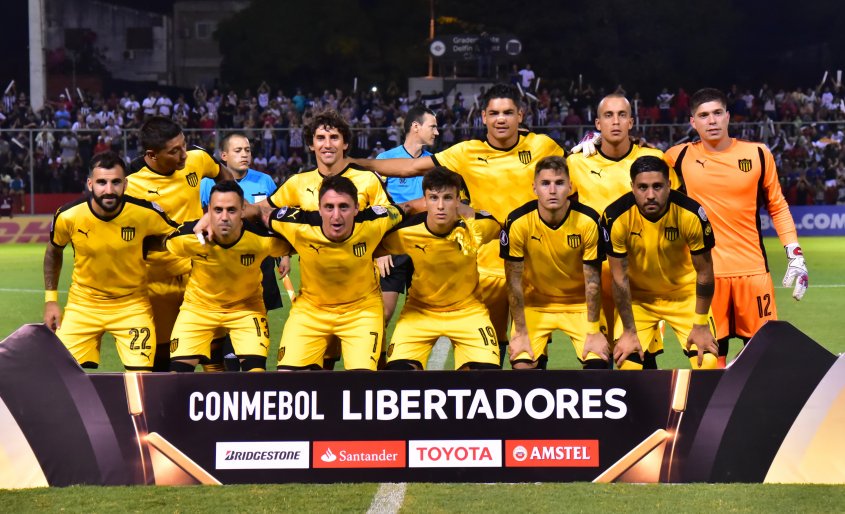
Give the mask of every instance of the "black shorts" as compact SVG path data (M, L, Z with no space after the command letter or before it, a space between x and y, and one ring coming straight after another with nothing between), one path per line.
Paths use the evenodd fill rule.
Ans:
M381 278L380 281L382 291L388 291L400 293L405 293L410 286L413 273L413 266L411 258L407 255L392 255L393 266L389 276Z

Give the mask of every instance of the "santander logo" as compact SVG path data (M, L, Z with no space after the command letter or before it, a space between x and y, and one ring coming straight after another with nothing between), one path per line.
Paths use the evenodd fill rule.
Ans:
M314 441L312 453L314 457L312 463L313 468L404 468L406 464L406 448L405 441Z
M327 448L327 450L321 455L320 459L322 462L329 463L336 461L337 459L336 455L332 452L331 448Z

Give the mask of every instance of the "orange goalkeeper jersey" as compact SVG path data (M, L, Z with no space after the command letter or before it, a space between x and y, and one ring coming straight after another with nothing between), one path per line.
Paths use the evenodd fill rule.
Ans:
M701 141L674 146L665 153L665 161L674 168L685 185L688 195L703 206L712 225L718 244L713 250L714 272L719 277L756 275L769 272L763 242L759 210L763 205L767 208L782 244L786 245L797 241L796 229L778 180L777 169L771 152L764 144L732 139L730 147L723 151L716 152L708 151Z

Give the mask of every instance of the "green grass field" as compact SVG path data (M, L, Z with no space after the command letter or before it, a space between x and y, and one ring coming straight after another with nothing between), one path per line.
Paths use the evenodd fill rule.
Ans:
M408 484L401 512L596 512L629 511L669 512L842 512L845 504L845 486L706 484L679 485L577 484ZM287 484L283 485L204 487L77 487L14 491L0 491L0 512L64 511L69 512L133 511L177 512L207 511L254 512L366 512L378 490L378 484L347 484L319 485ZM845 250L845 238L805 238L802 242L810 271L810 288L802 303L792 301L789 290L779 287L776 292L779 317L790 322L835 354L845 352L845 337L840 333L843 325L838 317L845 309L845 275L841 263ZM23 324L41 321L43 296L42 268L43 245L2 245L0 251L0 308L5 313L0 322L0 340ZM577 369L578 365L568 341L557 333L551 352L550 368ZM767 239L766 243L775 282L779 284L785 265L783 251L776 239ZM676 340L670 334L666 342L666 352L660 361L661 367L688 367ZM274 342L268 367L275 368L273 358L287 312L286 307L271 313L271 338ZM111 339L104 341L101 371L122 371ZM65 302L71 262L70 252L66 252L60 299Z
M845 252L845 238L804 237L802 241L810 272L810 288L803 301L797 302L792 299L790 289L776 287L776 299L780 319L788 321L834 353L845 353L845 338L839 329L843 326L836 316L845 311L845 273L840 262ZM5 313L0 322L0 339L4 338L25 323L42 322L43 286L42 270L43 246L32 244L0 245L0 277L0 311ZM568 339L558 332L550 351L550 369L576 369L580 368ZM286 306L269 314L272 345L267 369L274 369L276 351L284 322L287 318L289 305L285 298ZM664 355L660 357L659 363L662 368L689 367L676 339L668 329ZM773 277L777 286L783 276L785 261L783 250L776 238L770 238L765 241ZM123 371L112 341L108 335L103 341L101 371ZM60 284L60 302L65 303L72 263L72 253L66 249L64 267ZM298 287L296 259L292 259L295 270L292 274L294 284ZM740 342L732 345L732 355L739 350ZM453 362L450 355L445 368L450 369Z

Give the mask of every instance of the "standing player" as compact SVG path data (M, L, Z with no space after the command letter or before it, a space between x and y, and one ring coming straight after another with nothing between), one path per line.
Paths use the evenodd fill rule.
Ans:
M265 200L276 188L275 183L269 175L250 168L252 161L251 145L248 139L243 133L231 132L222 139L220 145L220 154L221 160L232 174L234 179L243 191L245 201L252 204ZM276 259L269 257L261 262L261 268L263 275L262 285L265 308L268 312L282 307L282 299L275 272L276 266ZM222 344L225 368L229 371L236 371L240 369L240 364L233 350L230 337L226 336L219 341L211 343L213 349ZM203 210L207 210L210 200L210 193L215 183L212 179L203 178L200 185L200 194Z
M695 201L669 187L669 168L665 161L655 156L645 156L634 160L630 173L634 189L607 207L602 218L602 229L613 279L613 287L619 319L616 324L614 355L615 365L621 369L642 369L645 351L655 354L662 352L662 343L658 333L658 322L663 319L675 331L694 369L714 369L717 365L717 347L712 318L709 314L714 289L712 260L709 251L715 244L713 232L703 208Z
M415 106L407 112L404 122L405 139L403 144L379 154L376 159L407 158L411 159L433 155L425 148L433 145L438 132L436 114L430 109L423 106ZM404 254L391 256L383 261L388 265L381 268L381 286L385 312L385 323L389 324L395 310L399 295L406 292L413 270L410 257ZM399 203L408 202L423 197L422 177L388 177L385 181L386 188L393 201Z
M463 218L457 213L460 204L461 176L443 167L437 167L426 173L423 181L424 199L427 212L414 215L400 224L383 239L382 245L386 252L409 255L413 262L414 274L407 301L402 310L389 346L387 369L424 369L433 346L440 336L450 337L455 349L455 369L500 369L500 358L496 335L491 325L487 309L476 296L478 277L476 254L481 245L496 239L502 227L488 213L478 212L473 217Z
M436 166L442 166L456 171L462 176L469 193L471 205L475 209L489 211L500 224L511 211L531 200L534 171L532 164L544 157L555 155L563 157L564 153L557 143L545 135L518 131L523 115L519 93L513 85L497 84L488 90L481 101L482 119L487 128L486 138L464 141L434 155L415 159L358 160L361 164L386 176L404 177L420 175ZM508 304L503 262L499 255L499 244L494 241L484 246L479 252L478 261L480 286L479 292L489 311L503 358L507 343Z
M202 244L193 233L192 223L186 223L179 232L167 240L167 250L174 254L191 260L193 266L182 305L173 330L170 346L171 358L170 371L192 372L197 364L209 361L213 336L222 328L230 337L242 370L249 371L265 371L269 342L269 331L263 297L261 264L268 257L276 257L290 253L290 245L283 239L273 236L263 227L258 228L243 220L244 192L235 181L225 181L212 186L208 211L211 222L211 236L207 244Z
M792 296L799 301L808 287L808 273L793 220L781 190L774 158L765 144L730 138L728 130L730 116L727 110L727 99L721 91L714 89L702 89L693 94L690 100L691 115L690 122L702 140L673 147L666 152L666 161L676 169L685 184L689 196L704 206L720 244L713 253L716 280L713 310L718 333L720 364L724 366L730 338L737 337L746 342L766 321L777 319L774 290L762 239L759 208L765 205L780 239L786 250L788 265L783 281L785 288L795 284Z
M282 335L278 357L280 370L323 369L323 358L330 341L336 338L341 341L345 369L376 369L381 349L384 329L383 306L376 270L373 265L373 253L386 232L401 221L401 211L395 206L376 206L360 211L358 205L359 193L350 179L340 174L324 178L318 190L319 212L284 207L273 211L267 221L270 228L287 239L300 256L301 289L294 301Z
M540 160L535 168L534 191L538 198L509 213L507 223L501 237L501 255L505 262L510 310L513 321L510 343L510 360L515 369L545 368L540 362L547 359L546 348L548 338L555 329L563 330L571 339L578 358L585 369L607 369L609 357L609 346L601 325L601 263L604 257L599 231L599 216L597 212L569 197L571 189L566 162L560 157L553 156Z
M140 141L145 153L129 163L130 175L127 180L127 194L156 203L178 224L199 218L202 214L198 185L203 177L211 177L218 181L231 179L231 174L224 166L220 166L208 153L199 148L187 148L185 137L180 126L168 118L153 116L145 121L140 128ZM191 260L161 252L150 255L148 267L149 292L156 328L157 359L155 366L155 371L168 371L170 334L184 296L185 287L191 268ZM210 369L223 370L222 352L218 352Z
M596 146L596 153L591 155L580 152L569 154L567 160L572 186L572 192L578 194L578 201L600 213L611 203L631 190L630 168L632 163L639 157L647 155L663 158L663 153L657 149L638 146L631 141L629 133L633 126L633 120L630 103L624 95L614 93L604 97L598 104L595 125L600 134L600 146ZM602 264L602 304L609 333L613 334L614 310L613 294L611 289L612 281L608 264ZM676 189L680 187L680 183L673 169L670 176L671 188Z
M77 200L62 207L56 213L44 259L45 302L44 322L60 339L83 368L95 368L99 365L101 337L108 331L115 337L119 356L128 371L152 371L156 350L156 335L152 311L147 293L147 273L144 257L148 237L162 239L179 228L156 205L125 195L126 171L124 161L116 153L106 152L93 156L87 184L90 198ZM57 288L62 266L64 248L69 242L74 247L74 262L72 280L64 320L58 302Z

